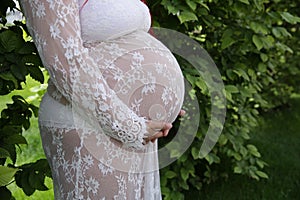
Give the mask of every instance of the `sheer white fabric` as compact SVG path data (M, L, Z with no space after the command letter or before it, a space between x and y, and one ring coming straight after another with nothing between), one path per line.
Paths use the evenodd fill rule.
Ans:
M137 30L143 30L147 32L150 27L150 18L148 9L145 4L142 3L138 0L126 0L125 2L120 0L89 0L87 4L82 8L80 13L82 30L82 36L84 40L89 41L95 41L111 39L130 33ZM83 5L85 0L79 0L81 6Z
M184 91L183 76L176 60L166 47L147 33L150 23L150 17L147 7L138 0L90 0L79 14L79 8L82 4L83 0L21 0L21 4L26 16L27 25L45 66L49 72L50 78L47 94L43 98L39 113L39 123L44 149L52 170L55 195L55 199L146 199L161 199L158 168L157 143L150 143L143 146L143 138L148 136L146 129L146 119L173 122L179 112L182 105Z

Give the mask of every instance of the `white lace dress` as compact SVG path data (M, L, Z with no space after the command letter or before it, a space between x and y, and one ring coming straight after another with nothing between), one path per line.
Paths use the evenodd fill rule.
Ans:
M148 8L138 0L89 0L85 7L79 11L84 0L21 0L21 5L24 11L28 28L38 49L44 65L49 72L50 76L48 91L41 102L39 114L39 122L43 146L52 171L54 185L55 199L67 199L98 200L103 199L154 200L161 199L157 150L157 142L143 145L143 138L147 137L146 120L153 120L173 122L180 111L183 101L184 89L183 76L176 60L168 49L147 32L150 26L150 18Z

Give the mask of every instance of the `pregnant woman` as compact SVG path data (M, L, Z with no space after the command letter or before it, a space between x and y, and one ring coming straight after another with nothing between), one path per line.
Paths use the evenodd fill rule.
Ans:
M26 22L44 64L50 75L47 92L44 96L40 106L39 117L39 123L44 150L52 170L55 198L64 200L69 199L98 200L103 199L154 200L161 199L156 139L167 135L172 123L180 111L183 102L184 88L183 76L176 60L171 53L163 44L147 33L150 27L150 16L148 8L139 0L21 0L21 5L26 17Z

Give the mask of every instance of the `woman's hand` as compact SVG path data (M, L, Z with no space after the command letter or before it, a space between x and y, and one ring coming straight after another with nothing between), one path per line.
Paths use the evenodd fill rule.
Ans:
M147 122L147 131L149 136L146 138L145 139L145 143L146 145L149 141L154 142L156 141L156 139L167 136L171 128L172 128L172 124L171 123L155 121L150 120L150 121ZM179 114L180 117L184 116L186 112L183 110L181 110Z
M162 137L166 137L168 135L169 131L172 128L172 124L171 123L156 121L154 121L151 120L147 122L147 127L148 137L144 139L146 145L149 141L154 142L155 142L155 140Z
M182 117L186 114L186 111L184 110L180 110L179 116Z

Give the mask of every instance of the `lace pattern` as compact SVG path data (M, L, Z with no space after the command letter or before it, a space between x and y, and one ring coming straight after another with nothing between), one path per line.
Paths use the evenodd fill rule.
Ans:
M98 70L98 66L90 55L89 57L88 51L82 44L80 22L78 11L78 2L69 0L31 0L27 1L23 0L21 4L25 12L28 26L36 44L44 64L49 72L52 81L60 93L70 102L76 107L81 108L89 113L89 117L93 117L101 126L106 128L105 133L120 140L130 146L137 148L143 148L143 138L146 133L146 126L145 119L136 115L131 109L120 100L112 89L108 86L100 72ZM126 124L130 122L135 128L133 129L128 129ZM126 118L121 121L113 116L122 116ZM111 117L103 116L103 113ZM89 106L92 101L93 107ZM101 94L100 99L98 94Z
M40 106L39 117L39 123L44 149L52 170L55 195L55 199L72 199L97 200L101 199L156 200L161 199L158 165L157 143L143 145L143 138L147 137L146 120L153 120L173 122L177 116L182 105L184 90L183 78L179 65L170 51L161 43L147 33L150 23L150 17L147 7L138 0L90 0L79 16L79 7L83 0L21 0L21 5L24 11L28 28L37 47L42 60L50 75L48 90ZM124 18L124 12L119 12L125 7L130 15ZM99 14L100 10L95 11L96 8L108 12L104 15ZM93 27L98 19L102 22ZM116 21L128 27L119 26Z
M160 192L159 175L157 171L149 173L124 171L111 167L111 162L118 162L118 166L130 163L134 163L135 165L142 164L140 157L134 157L129 154L122 154L118 151L111 151L110 143L102 143L98 146L105 146L106 152L111 159L104 159L98 158L91 154L82 141L85 134L96 136L95 132L84 129L60 128L41 126L40 128L45 152L51 166L54 185L55 199L58 200L97 200L101 199L142 200L161 200ZM153 143L150 148L156 148ZM146 162L145 164L150 164Z

